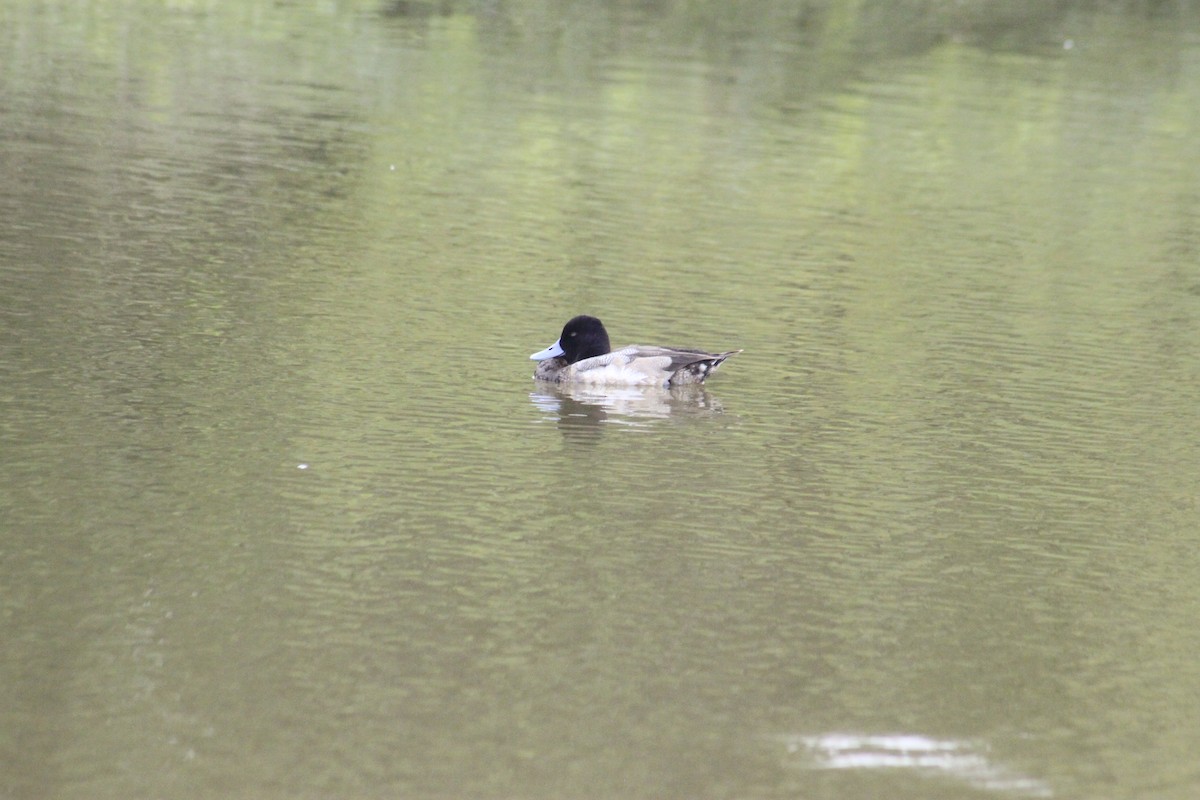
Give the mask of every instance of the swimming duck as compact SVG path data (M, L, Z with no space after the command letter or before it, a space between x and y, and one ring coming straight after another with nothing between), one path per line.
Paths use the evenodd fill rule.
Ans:
M607 332L599 318L580 314L566 323L558 340L551 346L529 357L540 362L534 373L534 379L555 382L634 386L641 385L669 386L702 383L725 359L743 351L737 350L720 353L709 353L702 350L633 345L612 352Z

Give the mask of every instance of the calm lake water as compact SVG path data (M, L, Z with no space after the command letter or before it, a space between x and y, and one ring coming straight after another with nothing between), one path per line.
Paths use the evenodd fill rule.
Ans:
M0 9L0 798L1196 798L1200 789L1200 13L1195 3L611 2L47 3L17 0ZM571 393L532 383L529 354L550 344L570 315L600 315L615 341L743 350L702 391Z

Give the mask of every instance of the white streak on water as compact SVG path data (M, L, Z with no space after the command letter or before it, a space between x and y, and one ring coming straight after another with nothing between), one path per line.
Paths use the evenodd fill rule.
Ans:
M987 746L975 742L947 739L936 739L916 734L869 735L849 733L830 733L817 735L785 735L780 738L790 754L803 755L806 768L827 770L906 769L925 776L957 779L976 789L1009 793L1024 797L1053 797L1052 789L1043 781L1022 774L1011 768L991 760Z

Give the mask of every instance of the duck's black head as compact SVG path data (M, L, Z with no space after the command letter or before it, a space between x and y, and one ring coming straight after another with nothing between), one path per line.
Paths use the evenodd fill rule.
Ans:
M585 315L579 315L566 322L558 341L545 350L530 356L535 360L543 360L562 356L569 365L591 357L608 354L611 350L609 337L601 321L597 318Z
M604 325L598 318L580 314L568 321L562 331L559 342L569 363L574 363L589 358L611 352L610 340Z

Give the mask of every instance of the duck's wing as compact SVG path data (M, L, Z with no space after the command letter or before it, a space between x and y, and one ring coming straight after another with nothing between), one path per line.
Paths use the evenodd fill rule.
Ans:
M570 365L564 373L564 380L601 385L666 385L670 377L670 358L659 352L647 352L654 349L633 346L583 360Z
M579 361L563 369L557 380L564 382L576 382L603 385L651 385L664 386L688 383L700 383L727 358L741 350L717 353L688 349L635 345L631 345L609 353Z
M714 353L696 349L649 346L631 346L618 351L611 355L621 354L628 358L631 368L653 374L659 380L665 384L675 385L693 383L702 383L725 359L743 351L739 350Z

